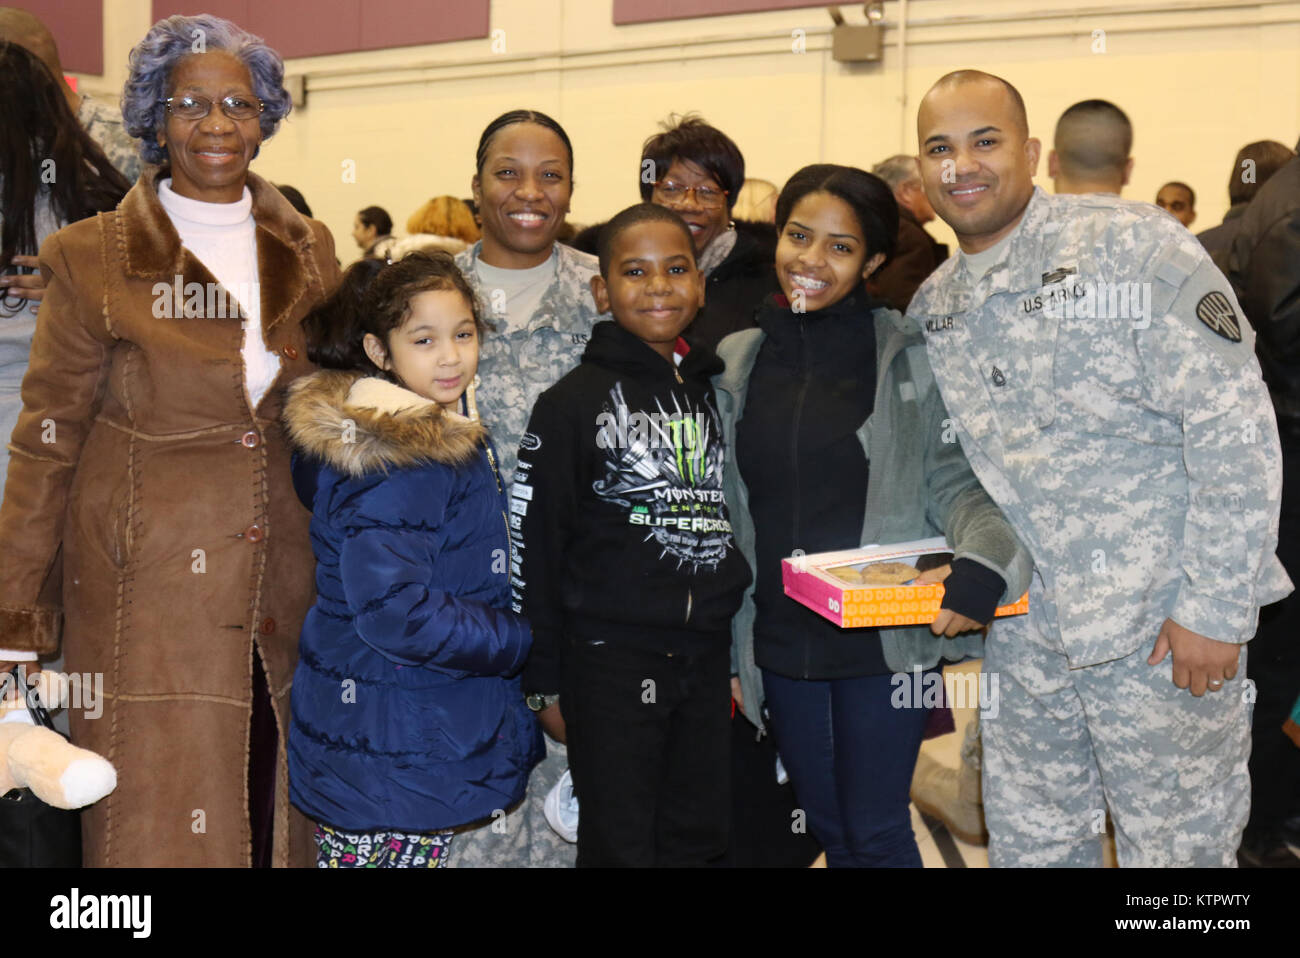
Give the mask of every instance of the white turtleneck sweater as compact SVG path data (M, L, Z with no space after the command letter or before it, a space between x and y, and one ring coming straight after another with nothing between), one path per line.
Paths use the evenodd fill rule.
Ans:
M261 308L254 220L251 214L252 196L246 186L239 201L227 204L209 203L181 196L171 189L171 178L158 181L157 192L161 203L180 236L183 245L197 257L242 308L245 318L242 352L246 387L253 409L257 406L278 375L279 357L265 348L262 338Z

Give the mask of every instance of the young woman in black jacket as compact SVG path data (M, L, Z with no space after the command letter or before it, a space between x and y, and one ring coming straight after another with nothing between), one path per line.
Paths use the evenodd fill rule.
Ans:
M1004 555L988 555L989 566L967 557L975 539L954 532L980 512L990 524L1005 525L987 497L954 499L952 492L978 486L964 463L938 467L938 435L896 434L886 448L871 444L876 461L868 461L864 425L879 410L874 433L883 437L894 420L876 407L884 402L922 402L919 384L894 397L900 381L894 361L879 369L877 334L891 336L903 317L865 293L863 283L891 254L898 231L898 208L889 187L870 173L844 166L814 165L797 172L778 198L776 275L783 292L770 298L758 314L758 330L741 333L720 345L733 381L718 391L725 424L735 412L735 466L747 492L735 501L739 541L753 542L756 584L753 596L752 659L762 671L761 689L743 693L765 696L770 726L811 831L822 844L830 867L922 865L908 811L908 790L929 713L925 707L895 708L895 669L879 629L843 630L784 594L781 572L782 557L856 548L865 541L870 484L924 484L922 512L952 540L957 554L933 631L951 636L989 622L1008 582L992 566L1005 569L1018 544L1006 530ZM933 670L939 656L961 657L965 644L918 656ZM761 717L762 702L741 702L748 715ZM895 504L910 501L901 493L887 498Z

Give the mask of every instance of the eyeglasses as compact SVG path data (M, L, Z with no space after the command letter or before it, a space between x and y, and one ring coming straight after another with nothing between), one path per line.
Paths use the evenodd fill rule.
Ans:
M209 115L214 101L202 95L188 94L183 96L167 98L161 101L172 115L180 119L192 121L201 119ZM226 117L235 120L247 120L258 116L264 111L264 103L258 98L239 95L229 95L219 101L222 111Z
M723 207L729 194L728 190L718 190L708 187L688 187L669 180L662 180L654 183L653 185L659 196L666 202L673 205L679 205L684 202L690 194L694 194L695 201L702 207L708 209L717 209Z

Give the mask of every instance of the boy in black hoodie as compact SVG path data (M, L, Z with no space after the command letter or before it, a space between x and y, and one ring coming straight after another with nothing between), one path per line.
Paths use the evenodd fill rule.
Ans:
M701 865L725 852L729 822L730 621L752 576L734 542L722 488L724 445L710 379L723 365L707 345L682 348L679 336L702 305L704 294L688 228L674 212L643 203L620 213L603 229L599 243L600 276L592 278L592 294L601 313L612 312L615 321L596 324L580 365L539 397L521 442L511 502L516 604L531 620L535 640L523 681L530 703L549 732L567 741L575 791L579 800L578 865Z

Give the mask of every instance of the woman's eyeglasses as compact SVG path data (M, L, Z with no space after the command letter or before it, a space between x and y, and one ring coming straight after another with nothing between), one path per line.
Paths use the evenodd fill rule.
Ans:
M670 180L660 180L653 184L656 193L666 204L679 205L685 202L690 195L694 193L695 201L702 207L708 209L718 209L725 205L729 191L715 189L708 187L688 187Z
M202 95L189 94L182 96L168 98L161 101L172 115L180 119L193 121L204 118L210 113L214 101ZM258 116L264 109L264 103L258 98L239 95L229 95L218 101L225 116L234 120L247 120Z

